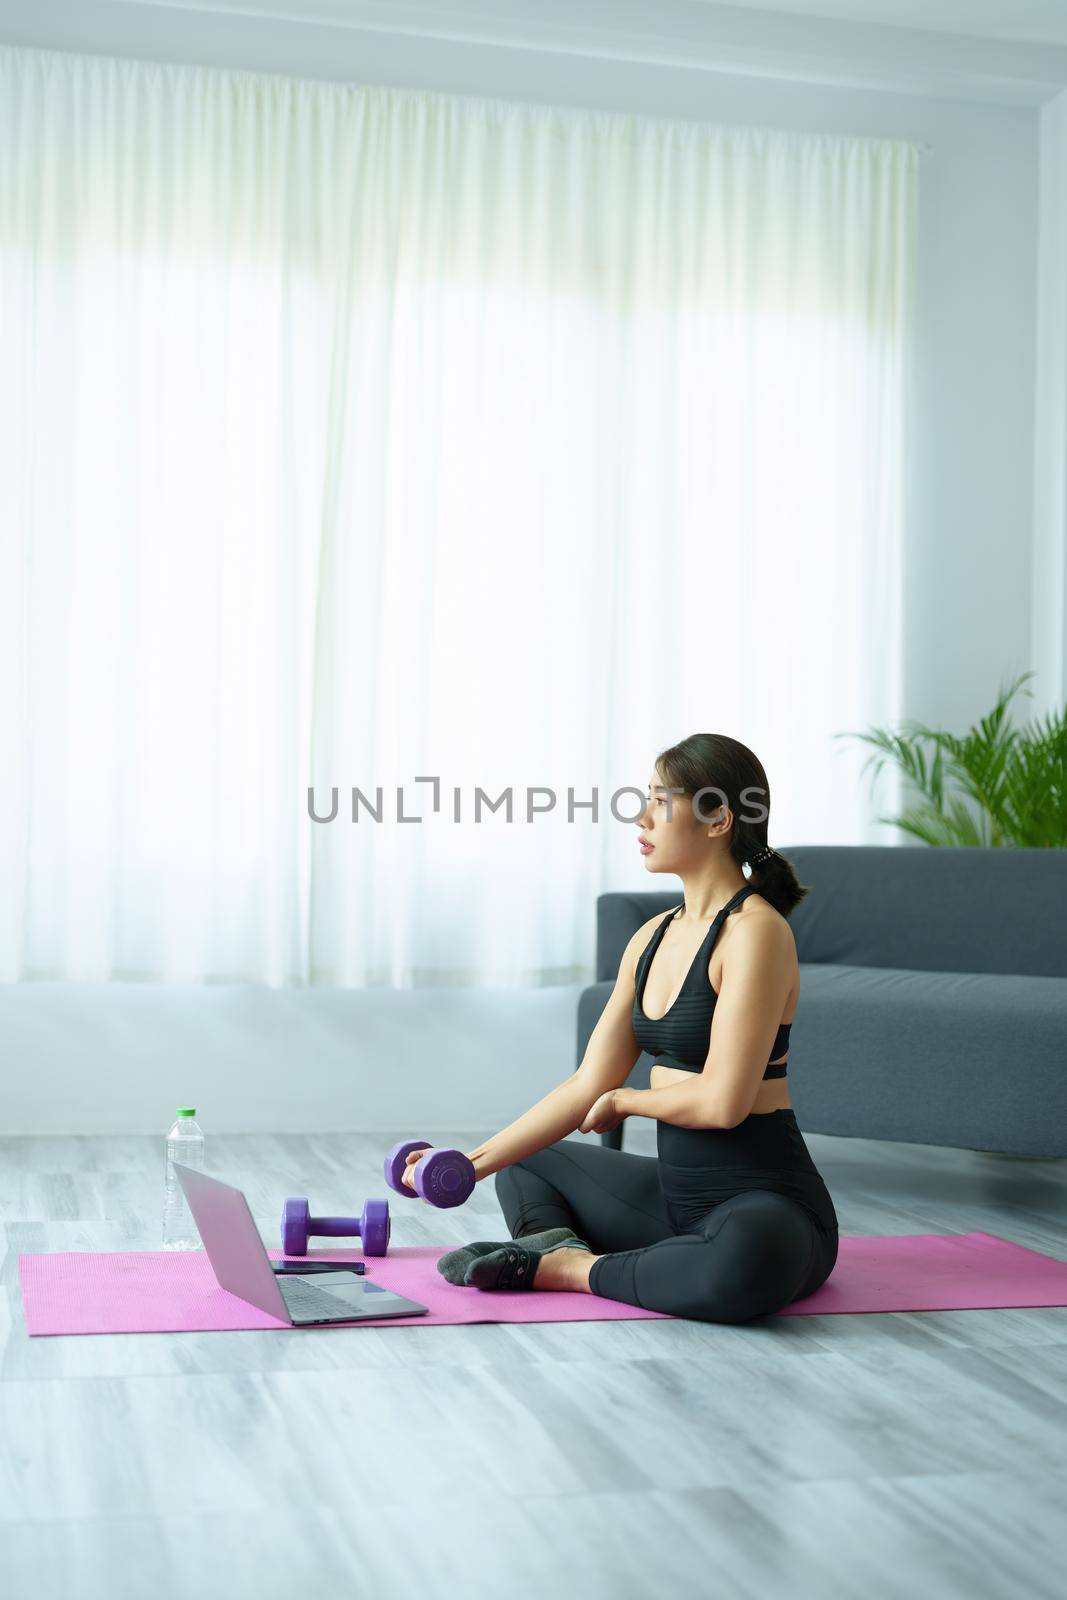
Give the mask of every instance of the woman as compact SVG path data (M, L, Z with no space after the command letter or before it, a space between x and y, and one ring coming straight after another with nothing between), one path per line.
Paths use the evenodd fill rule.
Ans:
M789 1032L799 993L799 968L788 915L806 893L787 860L767 846L768 785L763 767L748 747L724 735L696 734L659 755L637 827L646 872L678 875L684 886L683 904L644 923L626 946L612 995L596 1025L578 1070L507 1128L469 1154L479 1178L492 1174L511 1240L477 1242L441 1256L437 1267L450 1282L487 1289L573 1290L698 1320L737 1323L766 1315L813 1293L830 1276L838 1254L838 1223L832 1201L796 1121L785 1078ZM564 1139L567 1133L606 1131L630 1114L657 1121L657 1158ZM648 1091L622 1087L642 1049L654 1058Z

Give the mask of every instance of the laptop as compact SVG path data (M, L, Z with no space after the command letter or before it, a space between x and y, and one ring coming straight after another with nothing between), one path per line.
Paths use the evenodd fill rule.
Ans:
M312 1271L304 1276L292 1261L271 1263L243 1192L203 1173L175 1162L174 1167L218 1284L227 1291L293 1327L427 1314L429 1309L350 1271L330 1272L328 1285Z

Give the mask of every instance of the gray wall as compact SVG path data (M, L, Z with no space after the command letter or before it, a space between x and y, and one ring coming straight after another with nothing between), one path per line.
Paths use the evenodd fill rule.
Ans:
M126 1132L165 1133L178 1105L196 1105L205 1132L361 1130L441 1140L443 1129L502 1128L573 1071L579 987L484 991L304 991L216 985L193 987L127 983L0 985L0 1134Z

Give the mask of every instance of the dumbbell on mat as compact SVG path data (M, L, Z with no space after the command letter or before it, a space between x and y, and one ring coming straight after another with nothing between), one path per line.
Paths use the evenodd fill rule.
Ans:
M390 1221L387 1199L367 1199L361 1217L315 1217L310 1215L309 1201L305 1198L290 1197L284 1201L281 1228L282 1251L287 1255L306 1255L309 1236L335 1237L357 1235L362 1239L364 1256L382 1256L386 1254L390 1235Z
M415 1192L429 1203L439 1208L450 1208L464 1203L473 1190L476 1180L474 1165L464 1153L455 1149L435 1149L427 1141L409 1140L397 1144L384 1160L385 1181L397 1192L413 1198ZM408 1154L420 1148L430 1152L414 1165L414 1190L402 1181Z

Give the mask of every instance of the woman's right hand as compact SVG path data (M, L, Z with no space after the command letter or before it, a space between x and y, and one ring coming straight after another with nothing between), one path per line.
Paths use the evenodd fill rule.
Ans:
M626 1115L617 1109L615 1101L615 1090L610 1090L598 1097L587 1113L578 1130L583 1133L602 1133L615 1129Z
M405 1167L400 1179L401 1183L410 1188L412 1192L417 1194L414 1181L415 1166L425 1156L431 1152L432 1146L424 1146L409 1152L405 1160Z

